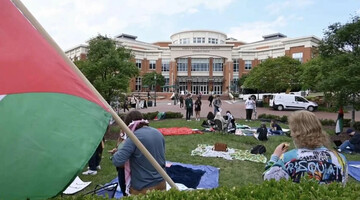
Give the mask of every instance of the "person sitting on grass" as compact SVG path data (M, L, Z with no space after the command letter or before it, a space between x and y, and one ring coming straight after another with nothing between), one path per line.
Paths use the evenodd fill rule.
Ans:
M315 114L308 111L303 110L292 113L289 119L289 124L291 132L291 137L296 148L288 152L289 144L287 143L282 143L276 147L270 159L265 168L265 171L263 175L265 180L273 179L278 180L282 178L294 180L292 182L300 182L302 176L307 176L316 180L321 184L325 184L333 182L342 182L345 186L348 176L348 167L346 158L341 154L336 151L326 147L330 144L327 133L323 131L320 121L316 118Z
M270 128L271 128L270 130L271 134L282 135L283 133L282 129L276 122L276 120L272 119L270 123Z
M166 190L166 182L135 144L131 139L126 139L123 146L116 152L112 158L113 164L117 167L124 166L125 162L129 160L131 173L130 190L130 195L144 194L150 190ZM125 124L128 125L131 130L133 130L134 134L140 141L159 164L165 171L165 141L163 136L157 129L150 127L148 121L143 119L143 115L137 110L133 110L128 113L125 118Z
M351 153L355 152L360 153L360 133L355 132L353 129L349 129L345 132L351 137L350 140L347 140L342 143L339 147L338 151L344 153Z
M261 141L265 141L268 140L267 136L268 130L265 123L263 121L260 126L257 130L255 134L254 132L254 137L259 140Z

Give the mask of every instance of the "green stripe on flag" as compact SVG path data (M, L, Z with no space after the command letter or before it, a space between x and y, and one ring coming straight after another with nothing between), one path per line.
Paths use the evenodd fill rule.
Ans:
M104 134L111 115L98 105L94 103L78 97L64 94L54 93L25 93L21 94L8 95L0 101L0 132L2 137L0 141L0 157L2 164L0 164L0 189L1 187L0 199L25 199L29 196L36 197L32 199L42 199L45 197L53 196L62 191L85 165L99 144Z

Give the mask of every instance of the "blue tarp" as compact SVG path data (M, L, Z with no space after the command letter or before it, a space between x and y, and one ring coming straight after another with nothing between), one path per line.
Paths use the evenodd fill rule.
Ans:
M204 175L202 176L198 186L196 187L198 188L205 189L209 189L216 188L220 185L218 184L219 180L219 169L215 167L207 165L196 165L179 163L175 162L171 162L167 161L167 164L170 163L173 165L178 165L196 170L200 170L205 171ZM119 186L118 187L114 196L114 198L120 198L123 196ZM118 178L116 177L110 183L104 184L106 185L118 182Z
M348 161L348 167L349 175L350 175L355 179L358 181L360 181L360 161Z

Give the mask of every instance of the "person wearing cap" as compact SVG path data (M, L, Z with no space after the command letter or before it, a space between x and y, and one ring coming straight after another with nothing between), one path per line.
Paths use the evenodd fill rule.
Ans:
M353 129L349 128L346 132L351 137L350 140L347 140L343 142L340 146L338 150L340 152L346 153L350 153L355 152L360 153L360 133L355 132Z

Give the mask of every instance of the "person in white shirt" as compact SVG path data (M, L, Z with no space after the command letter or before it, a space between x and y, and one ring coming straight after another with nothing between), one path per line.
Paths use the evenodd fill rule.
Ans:
M245 101L246 115L246 121L251 121L252 114L254 109L256 109L256 104L254 100L250 97Z

